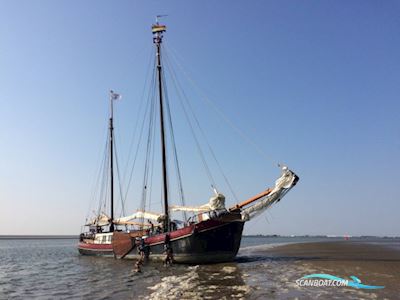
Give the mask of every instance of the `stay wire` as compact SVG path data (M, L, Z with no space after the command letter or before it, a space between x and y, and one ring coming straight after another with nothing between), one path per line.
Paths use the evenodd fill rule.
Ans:
M150 180L148 184L147 185L147 189L148 195L147 200L145 204L145 208L147 203L147 211L151 210L152 199L153 183L154 168L155 150L155 146L153 146L151 150L150 170ZM155 145L156 141L156 126L155 126L157 119L156 113L156 109L155 108L154 115L155 113L154 120L152 131L152 137L151 137L153 145ZM154 98L155 104L155 106L157 106L156 101Z
M134 144L137 131L140 119L139 116L142 115L142 110L145 106L144 107L145 99L145 95L147 84L149 79L149 75L151 68L152 70L151 65L154 59L153 57L153 60L150 56L147 69L145 77L145 82L142 91L140 100L141 99L135 122L134 129L129 147L128 153L128 157L127 162L124 173L124 178L126 178L127 173L129 164L131 157L132 149Z
M147 194L148 174L149 172L149 157L151 152L152 142L152 131L154 122L155 112L154 114L155 106L154 95L152 95L151 99L151 103L149 123L147 141L147 143L145 161L145 167L143 179L142 196L141 204L140 206L142 211L144 211L145 207L146 200ZM150 89L153 90L155 89Z
M195 120L197 126L202 136L205 141L210 152L218 168L218 169L222 176L229 189L236 201L239 201L237 196L222 167L214 152L208 139L202 127L201 126L199 121L189 100L186 94L177 79L177 75L172 66L168 60L168 64L170 71L181 91L184 99L194 120Z
M98 195L98 190L99 192L101 186L100 182L102 178L104 170L104 166L107 155L107 141L108 143L107 139L104 145L103 151L103 153L101 157L101 161L98 165L98 169L96 178L92 191L92 195L88 210L88 213L86 217L86 220L90 217L91 211L94 205L94 202L99 200Z
M185 200L183 186L182 178L180 168L178 157L173 126L171 114L170 103L167 88L165 76L165 72L164 71L162 81L163 79L164 84L163 84L165 92L164 95L165 95L165 99L168 123L169 125L169 129L172 149L173 153L176 172L178 186L178 190L182 206L185 206ZM184 220L187 220L187 215L185 211L182 212Z
M122 185L120 173L118 154L116 143L115 139L113 140L115 155L115 159L117 174L118 181L119 187L119 191L121 203L121 209L120 218L122 215L126 215L125 206L125 200L123 197L122 189Z
M187 78L199 95L202 100L218 114L222 117L222 118L241 138L245 140L255 148L261 157L263 157L266 161L271 162L275 165L276 163L255 141L246 134L231 121L218 107L202 90L185 70L180 63L178 58L177 51L173 49L170 45L172 55L176 63L182 72Z
M132 177L133 179L133 174L137 160L138 155L142 141L142 137L144 132L146 121L146 117L148 113L150 114L152 102L152 96L149 91L149 93L147 97L147 103L144 115L143 116L140 132L136 149L134 159L129 177L129 178L128 182L126 186L125 199L127 199L127 196L131 185ZM155 73L153 70L152 81L149 86L154 86L154 83Z
M185 116L185 118L188 124L192 134L192 136L195 142L197 151L202 161L203 166L211 184L211 186L216 188L216 184L209 167L206 161L205 156L201 148L200 144L198 140L193 126L190 120L189 116L185 107L182 102L180 92L176 85L175 81L173 79L172 81L177 91L179 101L180 99L181 106Z
M204 153L202 150L195 131L192 123L189 117L189 115L183 101L181 100L185 97L181 94L185 95L183 89L179 88L176 77L175 73L170 69L172 69L169 63L169 60L167 55L166 64L166 65L171 75L172 82L174 86L177 93L180 104L185 116L185 118L188 124L192 134L193 139L195 140L196 146L198 153L201 158L203 165L212 187L216 188L216 184L209 167L206 161Z
M109 135L108 133L107 144L107 154L103 170L103 178L101 186L99 207L97 215L100 215L101 211L105 212L106 211L106 207L108 192L109 185L108 184L109 177L110 163L110 156L108 155L110 148Z

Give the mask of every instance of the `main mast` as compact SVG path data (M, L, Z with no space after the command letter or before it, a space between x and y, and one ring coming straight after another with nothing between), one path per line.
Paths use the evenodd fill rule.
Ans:
M162 77L161 52L161 46L163 34L166 30L166 26L158 24L158 17L156 24L152 26L153 42L156 46L157 67L158 85L159 94L160 116L161 139L162 161L163 185L164 211L165 218L164 227L164 232L169 231L169 219L168 196L168 189L166 153L165 132L164 121L163 100Z
M114 222L113 224L114 218L114 184L113 163L114 162L113 147L114 143L113 138L113 129L114 131L113 124L113 101L119 99L121 95L114 93L111 89L110 94L110 110L109 127L109 131L110 153L110 196L111 208L110 206L111 213L110 228L110 232L114 232Z

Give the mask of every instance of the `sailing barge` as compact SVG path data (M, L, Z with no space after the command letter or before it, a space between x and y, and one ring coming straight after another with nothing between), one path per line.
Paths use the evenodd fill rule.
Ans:
M151 259L164 258L166 249L171 249L174 261L180 263L195 263L193 264L224 262L233 260L238 252L245 222L262 212L282 198L298 181L298 176L286 167L282 167L282 174L276 181L274 186L247 200L228 208L225 207L225 197L214 188L215 195L205 205L194 207L184 206L170 206L169 202L166 148L166 126L165 114L169 112L169 107L165 108L165 95L163 67L161 57L163 34L166 30L166 26L159 24L157 19L156 24L152 26L153 40L156 51L156 64L157 97L160 126L162 169L162 177L163 213L151 213L142 209L127 217L114 218L114 165L113 102L118 99L119 95L111 91L110 95L109 142L109 151L110 216L100 213L85 225L90 229L81 234L78 246L79 252L83 255L112 256L116 258L139 258L138 248ZM180 222L171 219L171 212L177 211L192 212L193 216Z

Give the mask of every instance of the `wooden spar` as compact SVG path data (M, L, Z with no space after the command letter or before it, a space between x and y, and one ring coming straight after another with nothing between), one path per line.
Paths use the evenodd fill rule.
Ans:
M272 189L270 188L266 190L236 205L230 208L229 207L229 211L232 211L237 210L245 206L246 206L251 203L258 200L263 197L266 196L272 192Z
M127 222L114 222L114 224L119 225L136 225L146 227L151 227L152 225L150 224L130 221L125 221ZM153 224L153 226L158 226L158 224Z

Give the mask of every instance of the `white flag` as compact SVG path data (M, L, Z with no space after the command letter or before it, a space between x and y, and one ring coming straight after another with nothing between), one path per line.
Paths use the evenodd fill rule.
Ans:
M111 90L110 92L110 96L112 100L118 100L122 98L123 97L119 94L118 94Z

